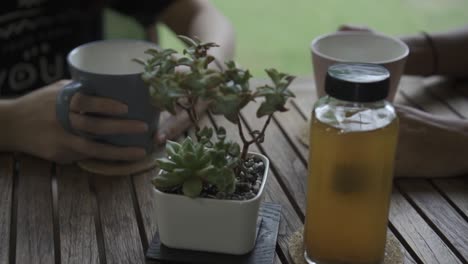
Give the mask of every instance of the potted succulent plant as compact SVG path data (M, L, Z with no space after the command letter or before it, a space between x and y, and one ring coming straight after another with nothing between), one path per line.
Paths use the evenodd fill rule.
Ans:
M145 69L142 77L147 84L155 106L175 114L177 106L186 111L196 130L196 140L188 137L181 143L168 141L166 145L167 157L157 160L161 172L152 180L156 196L157 222L161 241L164 245L175 248L233 254L245 254L252 250L255 244L258 212L269 168L269 160L261 154L247 152L251 144L263 142L266 129L274 113L288 110L284 106L288 98L295 96L288 88L294 77L271 69L266 70L273 84L250 89L249 80L252 76L249 71L238 68L234 62L227 62L225 71L211 70L209 66L215 59L207 53L208 49L217 45L180 36L188 45L182 56L172 49L146 51L152 56L146 60L137 60ZM226 138L226 130L221 127L217 129L199 126L199 117L194 106L201 101L207 102L210 113L222 115L237 126L243 146ZM257 117L267 116L263 129L250 132L250 139L247 139L240 117L240 110L255 99L264 99L257 110ZM180 70L181 65L186 69Z

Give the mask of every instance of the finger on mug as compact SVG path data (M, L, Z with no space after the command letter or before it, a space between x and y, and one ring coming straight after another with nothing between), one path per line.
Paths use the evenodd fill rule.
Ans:
M75 129L80 131L87 132L93 134L99 135L120 134L135 134L144 133L148 131L148 126L145 122L134 120L115 119L109 118L105 118L95 117L74 113L69 113L71 126Z
M366 26L357 25L345 24L344 24L339 26L338 31L356 31L369 32L373 32L373 30Z
M169 117L164 123L161 123L160 127L157 133L155 133L154 138L155 143L159 145L164 144L168 140L173 140L179 137L182 133L186 131L190 128L192 124L189 119L186 113L179 113L178 115Z
M82 93L78 93L73 96L71 100L70 107L71 111L79 113L85 112L88 113L97 113L113 115L124 114L128 112L128 106L125 104L112 99L106 98L87 95Z

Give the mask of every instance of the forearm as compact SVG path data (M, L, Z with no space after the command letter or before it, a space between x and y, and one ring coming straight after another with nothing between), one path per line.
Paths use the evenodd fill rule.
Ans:
M204 7L202 11L197 14L193 19L190 27L188 33L189 36L198 36L202 41L216 42L219 46L212 49L210 53L222 63L223 63L234 58L234 49L235 51L234 42L235 44L234 30L232 26L226 18L220 13L211 9L214 7Z
M427 75L434 74L451 76L456 77L468 77L468 52L466 52L468 48L468 26L460 29L441 33L429 33L430 39L432 38L433 46L423 34L402 37L402 40L410 47L410 52L405 69L405 74L416 75Z
M163 15L161 19L172 31L179 35L186 35L190 37L197 37L203 41L217 43L221 47L210 49L211 54L216 57L219 62L223 63L228 60L232 60L234 56L235 44L235 35L233 27L227 18L208 1L204 0L192 0L190 1L178 1L171 5Z
M0 99L0 122L1 126L0 133L0 152L11 151L16 151L15 147L15 143L17 139L15 137L15 127L16 121L14 117L14 112L15 103L13 99Z
M397 106L397 109L400 121L400 131L395 174L399 177L439 177L456 176L468 172L468 162L466 162L468 155L468 121L462 120L449 119L428 114L413 108L402 106Z

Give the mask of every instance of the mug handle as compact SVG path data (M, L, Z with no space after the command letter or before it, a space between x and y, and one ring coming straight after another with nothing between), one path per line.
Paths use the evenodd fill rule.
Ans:
M72 81L72 82L64 86L59 92L56 99L56 115L57 119L63 128L67 131L73 134L78 136L82 136L88 138L94 138L95 136L88 133L82 132L76 130L71 126L69 116L71 99L76 93L80 91L83 86L82 82L76 81Z

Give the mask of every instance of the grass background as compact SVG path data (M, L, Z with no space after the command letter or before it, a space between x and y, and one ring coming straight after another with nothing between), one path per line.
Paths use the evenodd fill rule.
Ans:
M231 20L236 30L237 47L236 52L236 60L242 65L252 70L254 75L262 75L264 68L275 67L282 71L297 75L306 75L312 73L309 49L309 44L313 38L321 34L335 31L339 24L349 23L369 26L379 31L396 36L407 34L417 33L423 30L429 32L444 30L468 24L468 0L289 0L212 0L213 4ZM107 9L105 16L107 38L142 38L144 33L135 21ZM164 27L160 25L161 46L170 47L180 50L182 46L174 37L172 33Z

